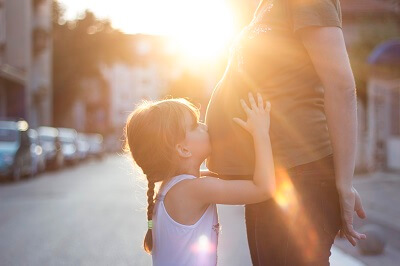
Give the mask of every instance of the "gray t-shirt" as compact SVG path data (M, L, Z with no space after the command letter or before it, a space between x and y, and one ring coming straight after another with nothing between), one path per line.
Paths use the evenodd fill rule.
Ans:
M327 26L342 27L342 23L339 0L267 0L259 10L258 21L249 25L243 31L233 51L227 68L224 75L215 88L207 109L206 120L209 130L212 147L212 154L207 160L207 166L210 170L223 175L248 175L253 173L254 167L254 151L252 136L231 120L234 117L247 119L238 99L248 99L247 95L249 91L260 92L265 100L269 100L272 105L270 134L276 167L288 168L318 160L333 153L329 136L324 108L324 89L307 52L297 34L297 30L310 26Z

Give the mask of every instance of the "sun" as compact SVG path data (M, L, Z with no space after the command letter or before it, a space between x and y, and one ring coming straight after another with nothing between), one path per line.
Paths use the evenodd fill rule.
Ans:
M185 57L190 60L209 60L220 56L224 53L234 37L235 32L234 13L227 0L145 0L132 0L128 1L124 0L115 0L111 1L103 0L89 0L85 1L69 0L59 0L66 6L67 14L70 18L86 9L93 11L98 17L110 19L113 26L128 34L140 33L154 35L163 35L174 41L174 48L180 55Z
M234 16L232 10L225 0L171 0L167 1L163 0L161 1L152 1L130 2L127 10L135 10L142 8L143 12L138 13L136 17L125 14L126 10L119 10L119 16L115 16L112 20L113 24L126 32L137 32L168 36L171 40L179 54L185 57L189 60L207 60L215 58L221 55L227 48L233 39L235 31L234 25ZM139 31L138 25L142 25Z
M235 30L234 27L233 14L224 1L216 1L204 0L202 1L192 2L192 5L188 6L188 13L184 14L183 19L179 16L171 17L173 26L169 28L169 34L176 43L181 54L189 58L187 59L204 60L212 59L221 55L227 48L233 39Z

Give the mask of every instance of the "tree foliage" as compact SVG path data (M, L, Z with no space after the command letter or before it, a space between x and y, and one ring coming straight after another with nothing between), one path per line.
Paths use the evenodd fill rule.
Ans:
M111 64L116 61L126 61L130 64L133 58L131 43L126 35L119 31L113 28L109 20L103 19L98 19L91 11L85 11L83 16L72 21L65 21L63 17L64 13L63 7L55 0L53 6L53 72L54 104L54 124L60 125L76 100L84 97L83 93L84 89L81 84L84 79L93 78L99 80L104 85L101 91L102 94L107 94L107 85L102 76L100 69L100 64Z

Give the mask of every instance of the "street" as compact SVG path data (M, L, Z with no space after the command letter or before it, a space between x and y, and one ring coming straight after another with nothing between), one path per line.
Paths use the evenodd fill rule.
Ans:
M56 172L51 172L17 183L0 183L0 251L1 265L151 265L151 257L144 252L142 244L146 228L146 196L147 182L138 178L129 159L121 155L111 155L100 161L92 161ZM251 265L244 225L244 214L242 206L219 206L220 222L222 226L219 243L218 255L219 265ZM331 261L333 265L365 265L334 247Z
M0 251L1 265L150 265L151 261L150 257L145 255L141 247L146 225L144 192L134 185L134 179L132 175L128 175L130 169L123 159L116 157L110 157L101 162L94 161L54 173L49 173L30 180L23 181L17 184L3 184L0 188Z
M302 247L301 254L313 260L316 248L327 244L319 240L319 232L334 242L329 260L332 266L400 266L400 0L294 1L237 0L137 1L0 0L0 266L117 265L149 266L153 258L143 250L143 242L147 229L147 196L148 182L121 148L128 142L146 161L156 162L155 169L161 170L157 156L171 160L170 145L183 143L188 156L179 167L190 169L192 162L214 157L217 166L221 158L237 176L259 161L258 149L253 149L255 126L271 137L271 145L259 145L272 150L276 169L296 166L295 171L309 176L310 163L318 164L333 151L339 202L331 209L331 201L319 196L328 191L324 180L311 192L298 193L277 171L277 188L273 198L286 218L277 220L288 233L279 239L291 239L293 243L276 244L263 229L268 227L278 231L274 225L256 226L258 246L261 238L277 247L278 252L258 250L259 254L277 254L283 250L289 257L293 246ZM218 205L219 228L214 219L212 229L219 232L217 266L252 266L247 239L244 205ZM348 240L335 235L339 221L339 204L347 235L352 234L350 223L356 231L367 236L353 247ZM247 93L260 93L272 106L271 112L258 112ZM365 219L345 217L355 209ZM264 221L275 215L269 209L267 218L256 215L256 221ZM246 118L251 123L235 123L231 117ZM249 107L265 118L253 120ZM203 247L207 239L200 235L197 247ZM233 191L232 195L245 191L242 186ZM306 216L306 208L319 210ZM179 201L191 201L184 195ZM166 225L158 227L165 231Z

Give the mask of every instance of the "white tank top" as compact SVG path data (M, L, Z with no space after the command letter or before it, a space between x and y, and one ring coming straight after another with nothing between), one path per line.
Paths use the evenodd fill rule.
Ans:
M154 266L182 266L186 265L191 266L215 266L217 263L217 248L219 228L217 210L215 204L210 204L201 218L194 225L184 225L177 222L170 217L164 205L163 201L166 194L174 185L183 180L197 178L194 176L185 174L173 177L157 195L153 216L153 231L152 229L153 243L152 258Z

